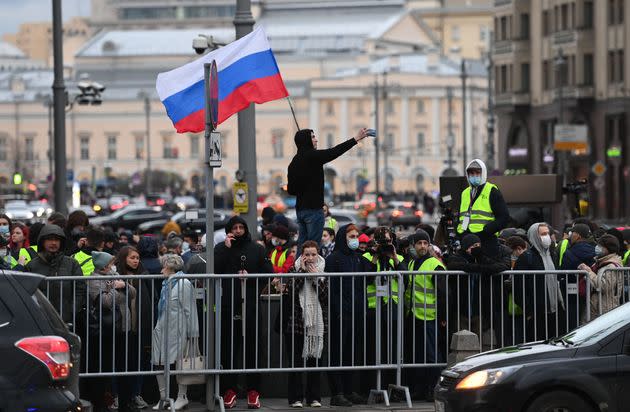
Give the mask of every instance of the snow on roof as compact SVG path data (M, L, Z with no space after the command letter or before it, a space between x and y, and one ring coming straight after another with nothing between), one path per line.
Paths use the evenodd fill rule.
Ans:
M26 56L20 49L13 45L8 42L0 41L0 58L26 58Z

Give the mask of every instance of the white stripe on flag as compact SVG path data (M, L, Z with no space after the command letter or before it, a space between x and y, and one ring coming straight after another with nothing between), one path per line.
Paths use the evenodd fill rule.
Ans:
M157 92L162 102L170 96L198 82L203 79L203 67L205 63L215 60L219 71L229 66L238 60L249 55L270 49L268 41L263 27L259 27L246 36L227 45L209 53L194 61L170 71L158 74L156 85Z

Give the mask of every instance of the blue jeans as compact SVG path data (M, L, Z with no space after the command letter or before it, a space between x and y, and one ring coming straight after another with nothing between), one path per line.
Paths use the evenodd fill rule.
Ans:
M298 249L298 256L302 244L308 240L313 240L321 247L321 241L325 219L323 209L319 208L320 209L305 209L297 211L297 221L299 226Z

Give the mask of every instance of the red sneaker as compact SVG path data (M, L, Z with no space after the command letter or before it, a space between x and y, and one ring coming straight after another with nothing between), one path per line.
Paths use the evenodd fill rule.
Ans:
M231 389L228 389L225 393L223 397L224 408L226 409L230 409L234 408L236 404L237 396L235 392Z
M248 408L251 409L259 409L261 406L259 399L259 393L255 390L251 390L249 391L248 392Z

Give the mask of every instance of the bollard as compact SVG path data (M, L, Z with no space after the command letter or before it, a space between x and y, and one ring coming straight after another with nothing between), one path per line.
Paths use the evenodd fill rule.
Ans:
M468 357L479 353L480 345L479 337L474 333L467 330L462 330L453 334L450 348L451 352L448 356L447 368L463 360Z

